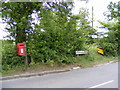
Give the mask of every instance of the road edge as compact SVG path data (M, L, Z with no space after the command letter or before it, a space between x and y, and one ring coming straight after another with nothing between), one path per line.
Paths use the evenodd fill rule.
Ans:
M65 72L77 69L82 69L79 67L75 67L71 68L59 70L46 71L37 73L32 73L22 74L10 76L2 77L0 77L0 81L5 80L15 79L20 78L25 78L35 76L42 76L47 74L51 74L58 73ZM103 64L94 65L93 67L103 66L104 65L118 62L119 61L120 61L120 60L116 60L117 61L111 61L107 63Z

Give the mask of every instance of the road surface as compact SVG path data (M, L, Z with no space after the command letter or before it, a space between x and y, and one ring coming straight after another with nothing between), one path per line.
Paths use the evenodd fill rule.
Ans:
M46 75L42 76L38 76L34 77L24 78L9 80L4 81L0 82L1 84L2 82L2 88L118 88L118 62L110 64L109 64L97 67L88 68L84 69L80 69L74 70L68 72L53 74Z

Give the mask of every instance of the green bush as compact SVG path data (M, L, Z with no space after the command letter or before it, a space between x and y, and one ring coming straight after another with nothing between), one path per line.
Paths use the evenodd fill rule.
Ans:
M64 32L60 35L56 32L57 33L53 32L50 33L40 32L40 36L32 40L28 41L28 54L33 58L34 62L48 62L52 63L53 62L64 63L68 64L66 63L70 63L73 61L68 59L70 58L68 57L74 57L75 55L75 51L80 50L84 49L83 48L83 39L79 38L73 34L71 34L71 36L67 37L67 33L65 37ZM68 34L70 35L70 33Z
M100 46L103 48L105 55L106 55L109 56L107 55L113 56L117 56L117 45L116 45L112 43L104 43Z
M109 39L109 37L105 37L99 40L99 46L101 49L102 47L106 56L115 56L113 57L117 56L118 45L116 41L115 41L113 37L113 39Z
M8 70L18 65L20 65L24 63L24 57L20 56L17 56L17 50L16 45L12 42L14 41L8 40L3 40L5 41L1 41L3 42L2 45L2 70Z

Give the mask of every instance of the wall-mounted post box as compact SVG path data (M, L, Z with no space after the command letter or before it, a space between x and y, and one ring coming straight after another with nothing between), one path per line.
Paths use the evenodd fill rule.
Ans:
M26 55L25 47L25 43L18 43L17 45L18 55Z

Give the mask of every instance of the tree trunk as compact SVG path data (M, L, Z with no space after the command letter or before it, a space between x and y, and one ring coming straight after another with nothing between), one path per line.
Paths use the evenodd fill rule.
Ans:
M19 27L17 27L16 34L16 36L15 40L16 44L19 43L26 42L26 34L25 29L23 30L19 29Z

